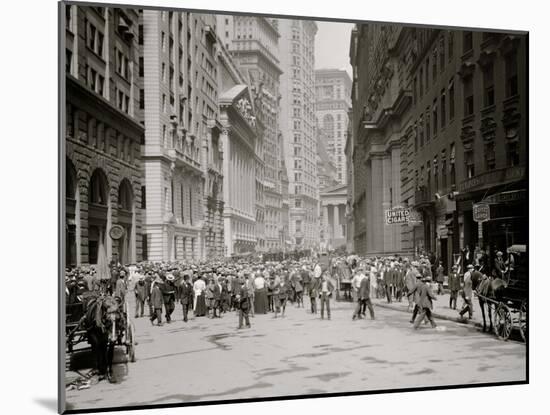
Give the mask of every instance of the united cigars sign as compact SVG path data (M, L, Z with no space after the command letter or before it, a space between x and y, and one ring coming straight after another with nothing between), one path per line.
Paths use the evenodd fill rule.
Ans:
M406 208L394 208L385 210L385 221L386 225L401 224L408 224L410 219L411 214L410 209Z

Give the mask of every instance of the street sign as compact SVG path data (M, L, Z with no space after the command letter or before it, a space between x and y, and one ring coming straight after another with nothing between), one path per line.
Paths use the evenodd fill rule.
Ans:
M403 208L399 207L401 208L397 208L389 209L385 210L385 221L386 225L399 224L406 224L409 222L410 210L407 208Z
M486 203L479 203L473 205L473 220L479 223L485 222L489 220L490 220L490 205Z

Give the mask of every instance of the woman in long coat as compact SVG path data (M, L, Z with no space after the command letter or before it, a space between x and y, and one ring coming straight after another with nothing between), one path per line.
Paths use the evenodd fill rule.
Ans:
M193 286L194 294L194 313L196 317L205 316L206 312L205 293L206 285L203 279L199 276L195 282Z
M260 272L257 272L254 281L255 296L254 299L254 312L258 314L267 314L267 295L266 280Z

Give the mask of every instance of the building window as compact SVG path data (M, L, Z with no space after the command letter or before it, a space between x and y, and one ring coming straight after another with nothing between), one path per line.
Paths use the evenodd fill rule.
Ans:
M66 74L70 74L71 73L72 63L72 57L73 55L71 50L67 49L66 50ZM67 6L65 7L69 7L71 6Z
M447 171L446 160L443 158L441 162L441 183L442 189L444 192L447 187ZM444 153L442 153L442 157L444 157Z
M104 90L104 78L102 75L98 75L97 82L97 92L102 96L103 96Z
M434 183L434 191L437 192L439 191L438 170L438 164L437 155L436 155L433 160L433 165Z
M437 135L438 129L438 117L437 104L437 100L434 100L432 110L432 119L433 135L434 139Z
M419 98L421 98L423 94L423 69L421 66L419 73Z
M449 87L449 119L450 121L454 119L455 111L455 94L454 81L452 78Z
M427 94L429 90L429 75L430 61L430 57L428 56L426 60L425 71L425 88Z
M440 104L441 108L440 112L441 124L441 128L445 128L446 118L446 98L445 91L444 88L441 92Z
M427 180L427 185L426 185L428 193L431 194L432 192L431 170L431 165L430 161L428 161L426 166Z
M162 128L162 146L165 147L166 147L166 125L163 125Z
M424 145L424 129L423 118L421 115L418 125L419 137L420 147L421 149Z
M445 39L443 35L442 35L440 39L439 46L439 66L440 72L444 72L445 60Z
M430 113L430 111L429 107L426 111L425 127L426 143L430 141L431 133Z
M138 43L139 45L143 45L143 25L141 24L139 24L138 29Z
M65 8L66 16L65 14L66 22L65 20L66 25L66 29L72 32L72 6L70 5L66 5Z
M473 33L470 31L466 31L464 32L463 33L463 53L465 53L473 49Z
M301 208L302 206L301 199L295 199L295 207L297 208Z
M452 31L448 31L448 36L447 40L448 48L448 60L451 61L453 56L454 48L454 32Z
M519 145L519 141L516 140L508 143L506 148L507 166L510 167L518 166L520 163Z
M451 186L455 186L456 184L456 178L455 157L455 144L451 144L450 149L450 176Z
M138 66L138 73L140 77L143 77L144 75L144 59L143 57L139 57Z
M496 167L496 160L495 155L494 142L490 143L488 143L485 147L485 167L486 171L490 171L495 169Z
M437 48L434 48L433 52L432 61L432 80L435 84L435 82L437 78Z
M415 75L413 82L413 104L416 104L417 102L418 97L417 96L418 90L417 92L418 84L417 78Z
M469 76L463 80L463 84L464 106L464 117L474 114L474 107L473 84L473 76Z
M144 89L140 89L139 92L139 107L140 109L144 109Z
M413 128L414 130L414 149L415 153L418 152L418 147L419 133L417 124L415 123Z
M468 151L464 153L465 167L465 175L467 179L473 178L475 175L475 171L474 156L473 151Z
M166 50L166 36L164 32L161 32L161 48L164 53Z
M518 94L518 77L517 56L517 52L515 51L506 56L505 61L506 87L506 96L510 97Z

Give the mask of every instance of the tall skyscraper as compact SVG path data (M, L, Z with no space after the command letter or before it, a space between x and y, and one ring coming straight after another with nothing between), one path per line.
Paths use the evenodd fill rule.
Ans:
M286 20L282 19L277 21L281 37L279 43L282 73L281 79L281 106L280 123L285 149L286 165L289 170L290 214L289 229L295 248L317 248L319 241L319 225L318 204L319 196L317 170L317 155L314 80L314 42L318 27L314 21L306 20Z
M145 223L147 260L164 260L195 259L224 255L223 217L223 196L222 157L219 144L221 131L218 112L218 72L216 54L217 38L215 32L216 19L214 15L152 10L147 9L140 12L139 42L140 46L139 73L142 83L139 102L140 113L145 126L144 167L146 208Z
M336 178L339 183L346 184L347 176L347 164L344 150L346 141L346 135L348 124L348 110L351 106L351 93L352 83L349 75L345 70L331 69L320 69L315 71L316 115L320 126L323 130L327 138L326 149L333 156L333 160L337 170L337 174Z
M233 60L243 74L254 96L256 114L259 120L263 125L263 180L259 184L259 194L263 196L264 208L263 213L257 218L264 226L265 241L259 239L258 250L271 249L281 250L284 246L282 211L282 186L281 181L283 177L281 158L281 146L279 130L279 93L281 69L278 56L279 52L278 44L280 35L277 29L277 22L263 17L218 15L218 33L224 44L229 51Z

